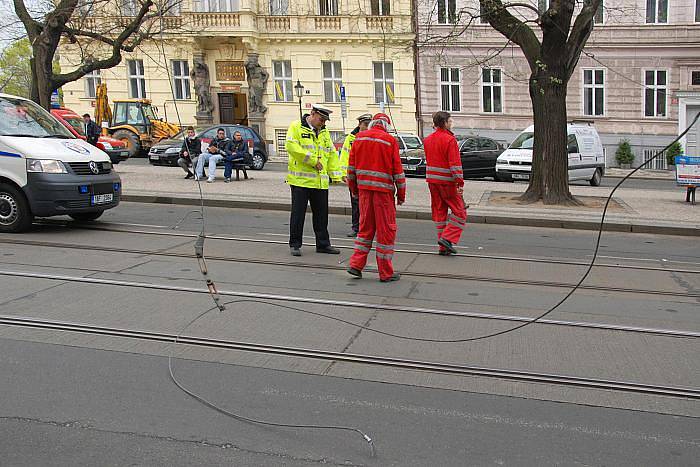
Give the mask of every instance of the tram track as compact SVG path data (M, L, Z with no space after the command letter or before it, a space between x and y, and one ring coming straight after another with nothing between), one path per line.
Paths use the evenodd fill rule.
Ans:
M0 316L0 325L37 329L79 333L175 344L176 337L177 343L196 347L239 351L281 356L358 364L463 376L482 377L529 383L536 383L592 389L681 398L696 400L700 399L700 389L696 388L640 383L636 382L574 376L560 374L536 372L427 361L381 356L312 349L221 339L181 335L123 328L109 327L23 317Z
M327 306L334 306L379 311L467 318L523 323L531 321L533 317L488 313L444 310L429 308L387 304L369 303L354 301L284 295L267 293L243 292L219 290L219 295L244 299L264 300L276 302L288 302ZM90 277L83 277L20 271L12 271L0 270L0 276L29 278L98 285L139 288L141 289L210 295L206 288L200 288L109 279ZM579 321L558 320L544 317L533 324L599 330L616 331L679 338L700 338L700 332L676 329L657 328Z
M137 255L169 257L174 258L193 258L193 255L159 250L148 250L124 248L68 243L50 242L35 240L18 240L0 237L0 244L13 244L65 249L84 250L88 248L94 251L100 251L110 253L124 253ZM504 278L500 277L459 274L423 272L417 271L402 271L402 276L437 279L484 282L535 287L572 288L574 283ZM346 267L338 265L328 265L296 261L284 261L245 257L206 255L207 260L225 262L246 263L297 268L312 268L339 271L344 271ZM583 284L578 288L584 290L666 296L694 299L700 299L700 293L639 289L620 287L589 285Z

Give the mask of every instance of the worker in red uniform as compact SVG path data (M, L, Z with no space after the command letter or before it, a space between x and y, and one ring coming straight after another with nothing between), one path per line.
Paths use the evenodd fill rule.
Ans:
M426 178L431 194L431 201L432 217L437 229L439 249L439 254L445 256L458 253L453 246L458 243L466 223L467 214L463 198L463 170L458 146L454 135L451 131L452 119L448 112L440 111L433 114L433 121L435 132L424 139L424 146L426 161ZM448 216L448 209L451 211Z
M352 195L359 197L360 213L360 226L355 242L355 248L347 270L349 274L361 278L376 233L377 238L376 251L376 259L381 282L398 281L401 275L393 270L392 261L396 231L396 209L393 196L396 192L396 205L404 204L406 191L406 181L399 155L399 148L395 138L388 133L391 129L391 122L388 116L382 113L374 115L368 129L358 133L350 152L347 174L347 182Z

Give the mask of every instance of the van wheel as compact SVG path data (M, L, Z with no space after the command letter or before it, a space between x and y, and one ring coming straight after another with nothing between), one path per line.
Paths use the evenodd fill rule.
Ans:
M594 187L600 186L602 179L602 172L599 168L595 170L595 171L592 178L591 178L589 182L591 186L596 186Z
M104 211L95 211L97 212L79 213L70 214L68 215L76 221L85 222L93 221L97 219L102 215Z
M31 225L34 217L27 201L23 193L12 185L0 183L0 232L18 233L27 230Z

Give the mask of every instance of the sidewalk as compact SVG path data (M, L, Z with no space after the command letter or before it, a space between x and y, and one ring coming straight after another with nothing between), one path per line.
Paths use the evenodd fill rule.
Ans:
M527 189L526 183L501 183L488 180L466 180L464 198L469 206L467 222L584 229L597 229L600 222L602 205L613 188L604 187L572 186L571 192L593 206L581 208L519 204L511 198ZM700 205L693 206L685 202L685 190L680 187L674 191L635 189L625 189L624 185L616 193L606 219L606 230L681 235L700 236ZM171 204L199 204L199 191L196 181L184 180L181 168L132 165L125 163L114 167L123 180L123 201L132 201ZM247 172L252 179L224 184L222 177L212 184L201 182L201 188L206 204L210 206L261 209L288 210L290 203L289 187L284 183L284 173L263 170ZM425 179L408 178L407 202L398 208L398 217L430 220L430 197ZM330 213L349 214L350 208L348 192L346 186L336 185L329 190ZM614 175L624 176L628 171L612 169Z

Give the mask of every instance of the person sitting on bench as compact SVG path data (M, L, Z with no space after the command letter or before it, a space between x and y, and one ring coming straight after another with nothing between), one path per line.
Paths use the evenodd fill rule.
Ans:
M245 161L248 150L247 143L242 138L241 131L236 131L233 138L227 146L225 151L226 155L224 159L225 168L224 169L224 174L225 182L228 183L231 181L231 177L234 164L241 164Z
M192 165L193 170L196 170L197 160L201 153L201 140L195 136L195 131L193 127L189 126L186 131L187 135L180 151L180 157L177 162L178 164L187 174L185 179L189 179L194 177L194 173L190 171L189 166Z

